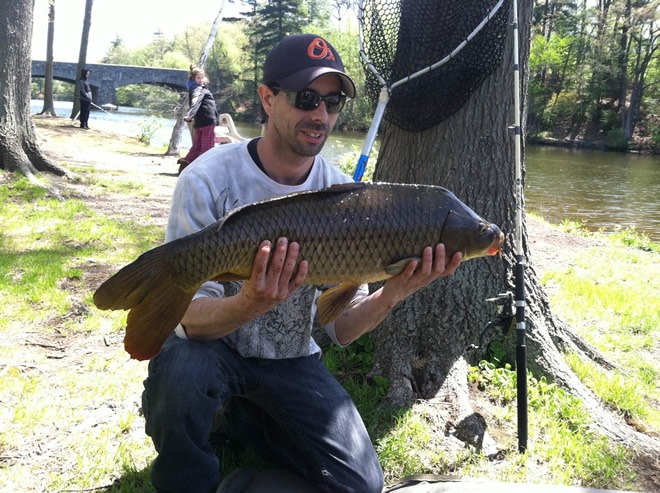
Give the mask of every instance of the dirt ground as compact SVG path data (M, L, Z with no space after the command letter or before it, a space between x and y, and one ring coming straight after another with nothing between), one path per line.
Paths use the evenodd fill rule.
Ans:
M49 178L65 197L74 197L83 201L92 209L100 214L165 227L169 210L170 199L177 177L176 157L164 157L159 152L135 144L135 139L120 135L122 129L96 121L89 121L93 129L87 131L71 126L69 119L34 117L39 133L45 139L40 145L54 161L70 169L93 167L103 177L117 181L136 182L143 183L149 195L128 194L94 195L87 192L85 184L62 178ZM548 268L559 268L570 262L565 254L566 251L598 245L599 241L591 238L583 238L564 233L532 218L528 218L527 225L533 266L539 276ZM120 335L91 342L86 336L61 338L53 337L45 338L36 333L28 337L28 343L38 350L55 355L47 360L55 375L61 366L79 364L81 359L75 355L107 351L109 346L121 347ZM62 448L59 453L57 447L46 450L23 451L21 461L39 460L46 472L50 467L58 469L66 468L71 458L59 456L67 449ZM113 273L112 268L96 265L86 267L85 284L96 286ZM126 406L136 406L135 402L114 404L115 408L104 410L109 413ZM84 316L85 305L81 303L79 307L73 310L70 316ZM92 416L89 422L91 427L94 420L105 419L101 416ZM48 375L51 371L44 371L43 375ZM140 389L136 389L136 400Z

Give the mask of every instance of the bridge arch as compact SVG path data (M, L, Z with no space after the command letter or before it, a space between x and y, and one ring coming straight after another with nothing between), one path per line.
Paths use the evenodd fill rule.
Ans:
M99 105L108 103L116 104L116 88L132 84L146 84L164 86L179 91L186 91L187 70L123 65L103 64L87 64L86 68L92 72L89 81L92 90L94 102ZM75 84L78 78L77 69L77 63L69 62L53 62L53 79L68 82ZM32 77L45 77L45 61L32 60Z

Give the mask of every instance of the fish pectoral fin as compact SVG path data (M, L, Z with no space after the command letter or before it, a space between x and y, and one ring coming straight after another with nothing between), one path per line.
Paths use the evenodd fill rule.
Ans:
M350 283L342 283L327 290L322 293L317 302L317 317L321 325L328 325L339 317L345 310L354 297L360 287L360 284Z
M385 272L391 276L395 276L402 272L405 268L411 261L415 261L419 262L423 261L421 257L409 257L400 260L396 262L385 267Z

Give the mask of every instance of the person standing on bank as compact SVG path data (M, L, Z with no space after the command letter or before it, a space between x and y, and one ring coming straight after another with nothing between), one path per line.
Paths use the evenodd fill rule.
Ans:
M86 69L83 69L80 76L79 85L80 119L80 128L85 129L89 129L88 124L89 117L92 100L92 94L91 87L88 81L90 75L90 71Z
M152 437L158 455L152 465L152 483L158 491L214 491L219 481L219 460L210 443L216 436L241 442L263 456L272 467L264 470L238 469L225 477L216 491L261 491L381 493L384 475L370 438L353 401L320 360L321 350L310 334L315 323L316 303L323 286L302 285L309 268L306 259L298 259L299 245L284 237L258 245L249 281L206 282L195 295L182 320L159 353L151 360L142 399L147 434ZM287 36L274 47L266 58L262 83L257 89L267 118L265 135L248 141L214 147L180 175L173 196L165 241L171 241L200 230L239 206L288 193L317 189L353 181L319 155L347 99L355 97L355 84L345 72L341 58L328 41L311 33ZM419 262L412 260L400 274L391 278L371 295L364 284L344 313L324 329L335 344L345 346L376 327L399 302L437 278L453 274L461 261L460 252L446 260L444 244L426 246Z
M215 146L215 128L217 124L217 111L213 95L207 88L208 80L203 69L191 64L190 68L188 85L190 108L184 119L186 122L194 121L194 125L193 144L187 155L177 161L179 165L179 174L191 163L199 156Z

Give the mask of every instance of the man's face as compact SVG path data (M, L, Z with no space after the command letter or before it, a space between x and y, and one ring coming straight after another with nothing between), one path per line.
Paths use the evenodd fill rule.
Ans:
M288 103L286 92L280 91L275 97L269 120L274 131L274 136L279 145L301 156L308 157L317 155L323 147L338 118L338 114L329 114L324 100L315 110L307 111L298 109ZM322 96L340 93L342 87L339 78L332 74L327 74L313 81L307 88L315 91Z

